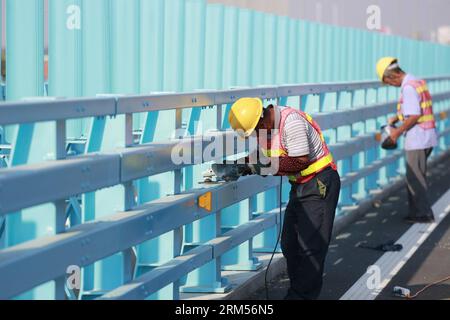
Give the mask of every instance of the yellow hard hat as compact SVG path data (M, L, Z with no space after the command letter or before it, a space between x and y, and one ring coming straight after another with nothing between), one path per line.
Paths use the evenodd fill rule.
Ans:
M241 98L232 105L229 117L229 122L231 127L236 131L243 137L248 137L252 134L259 122L263 113L263 104L260 98Z
M381 82L382 81L383 82L384 75L386 71L387 68L392 64L398 61L398 59L393 57L382 57L378 62L376 67L377 71L377 74Z

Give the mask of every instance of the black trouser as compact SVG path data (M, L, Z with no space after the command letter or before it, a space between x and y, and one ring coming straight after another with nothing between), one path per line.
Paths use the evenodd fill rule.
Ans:
M286 210L281 243L282 250L287 262L287 267L291 285L286 299L318 299L321 289L324 264L330 242L337 205L341 186L339 174L330 168L320 173L313 179L305 184L293 184L290 195L290 200Z
M427 161L432 152L432 148L421 150L406 151L406 176L408 196L409 206L409 216L413 218L422 217L433 217L433 212L427 194L428 187L427 182Z

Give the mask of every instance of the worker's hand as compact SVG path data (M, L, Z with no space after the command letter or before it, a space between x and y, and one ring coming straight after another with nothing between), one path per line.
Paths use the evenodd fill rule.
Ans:
M246 176L256 174L258 174L253 171L255 170L252 170L251 166L246 164L241 164L243 165L238 165L238 171L240 176Z
M390 137L394 143L397 143L398 140L401 135L402 134L400 130L396 128L391 128L391 133Z
M394 117L389 118L388 123L390 125L394 125L399 122L399 120L398 116L394 116Z

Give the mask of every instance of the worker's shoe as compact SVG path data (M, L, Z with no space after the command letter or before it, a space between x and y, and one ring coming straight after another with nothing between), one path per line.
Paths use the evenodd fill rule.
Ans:
M284 300L305 300L304 298L299 295L291 289L289 289L285 297L284 296Z
M434 217L430 216L425 216L421 217L407 217L403 220L406 222L410 224L423 223L434 223L435 221Z

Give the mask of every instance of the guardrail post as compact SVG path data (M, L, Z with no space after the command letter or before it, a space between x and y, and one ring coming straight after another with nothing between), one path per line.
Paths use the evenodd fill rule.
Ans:
M388 182L387 168L383 167L378 171L379 173L379 179L377 182L379 186L380 187L384 187ZM388 101L387 96L387 88L385 87L381 87L377 89L377 102L382 103L382 102L386 102ZM379 130L382 126L387 124L387 117L390 115L384 115L377 118L377 127ZM380 148L379 151L379 156L380 158L384 158L388 155L388 151L385 150Z
M152 80L150 90L181 91L183 82L184 45L185 7L184 1L176 0L164 1L145 2L145 16L141 16L144 22L150 16L151 25L145 24L149 39L155 39L160 45L156 51L153 43L147 43L147 47L151 48L152 56L145 59L148 63L155 67L161 81ZM179 242L179 230L176 232L172 231L139 245L138 250L138 259L135 273L136 277L148 272L172 259L177 253L178 247L175 242ZM172 139L179 120L180 114L173 110L167 111L158 111L146 113L145 122L140 144ZM174 180L178 185L180 176L174 172L169 172L138 180L138 203L142 204L175 193L180 186L174 186ZM179 282L167 286L149 296L148 300L169 300L178 299L179 295L178 288ZM151 71L149 76L153 77Z
M184 53L185 57L184 70L185 79L183 89L187 91L205 87L205 70L212 73L212 69L217 66L205 65L206 55L214 54L206 51L206 40L209 44L212 39L210 34L206 35L206 29L213 26L217 29L216 21L211 21L212 25L206 26L207 5L205 0L186 0L185 47ZM180 291L185 293L202 292L220 293L229 289L225 280L221 278L220 259L215 259L204 266L189 273L181 282ZM202 244L218 236L217 232L220 227L217 223L218 218L214 212L210 215L185 227L185 240L183 254ZM208 107L191 109L186 116L188 120L187 127L187 135L201 135L212 129L216 129L217 111L212 105ZM202 180L202 173L212 165L203 162L203 154L197 154L198 150L194 146L194 162L192 166L185 169L185 182L184 186L186 190L197 188ZM206 85L215 87L219 85L216 80Z
M250 204L251 216L256 217L263 213L270 211L278 207L280 199L279 198L279 187L278 187L256 195L252 202ZM277 241L278 233L278 227L277 225L256 236L253 240L253 251L260 253L268 253L273 251ZM283 185L283 198L289 199L290 184ZM286 97L278 97L276 105L285 106ZM279 245L275 252L281 252L281 248ZM282 223L283 220L279 222Z
M189 273L186 278L182 280L180 290L185 293L224 293L230 289L226 279L221 277L221 258L216 258L205 265ZM223 211L213 212L208 216L185 227L186 235L183 250L183 254L213 239L221 234L221 217L223 217ZM212 129L216 129L216 125L221 125L218 116L221 112L221 106L217 106L217 109L210 107L203 108L197 119L193 111L188 127L191 135L201 135ZM199 184L202 180L202 172L209 168L212 163L203 163L203 159L202 155L194 155L194 165L190 171L186 171L186 189L198 188ZM198 151L202 151L200 147Z
M123 253L118 253L89 265L83 269L83 279L82 288L80 291L79 299L86 300L94 299L119 286L125 283L124 270L129 267L124 265L129 262L127 255ZM82 196L83 218L83 222L91 221L118 211L125 211L130 209L130 185L119 185L110 188L96 191L91 193L87 193ZM116 117L95 118L92 123L88 138L86 153L104 151L111 151L117 148L126 146L126 128L130 128L126 124L126 115L120 115ZM111 96L120 97L120 95L98 95L101 96ZM86 170L90 170L87 166Z
M240 32L238 32L237 39L238 47L242 50L238 50L237 67L237 84L245 86L262 81L263 75L262 73L253 74L252 70L255 70L256 63L263 65L265 55L261 53L256 44L253 35L261 35L260 28L263 27L263 15L251 11L246 9L239 9L238 19ZM261 265L257 259L253 258L252 248L252 244L250 240L224 254L221 259L222 270L254 270L259 269ZM251 204L251 198L240 202L221 211L221 225L222 223L221 233L225 233L250 220L251 218L250 208ZM227 112L223 120L223 128L229 129L228 114L230 106L227 106ZM261 56L254 61L253 60L256 55ZM261 68L260 72L264 71ZM262 25L255 25L258 23ZM257 78L259 74L260 79Z
M58 120L56 123L56 129L55 135L56 139L55 143L56 147L56 159L61 160L66 159L67 154L66 153L66 120ZM65 232L66 228L66 223L67 219L66 210L67 207L65 198L60 200L54 203L56 211L56 224L55 233L61 233ZM55 300L65 300L66 297L65 292L65 288L66 276L61 276L55 280Z
M370 192L372 190L378 189L377 181L378 181L380 175L378 171L368 176L365 180L365 188L366 192ZM380 150L380 146L377 146L368 150L367 149L365 162L367 166L371 164L375 161L379 159ZM377 123L377 119L370 119L366 121L366 133L373 134L375 140L375 135L379 130ZM370 105L374 104L378 101L377 96L377 91L373 89L368 89L366 92L366 104Z
M48 92L49 96L79 97L83 95L82 40L83 29L81 12L82 8L80 0L64 0L60 1L48 1L49 11L48 17L49 21L49 46L48 51L50 68L48 70ZM87 120L83 119L67 120L67 134L69 139L78 139L88 134L85 131Z
M278 207L278 203L279 195L278 188L274 188L263 193L256 195L256 204L252 204L253 216L256 217L263 213L268 212ZM278 232L278 227L277 225L256 236L253 241L253 248L254 252L263 253L271 253L274 249L277 240ZM276 251L281 253L281 249L279 246Z
M137 263L135 273L136 278L170 260L174 257L174 241L175 235L173 231L141 244L138 247ZM175 129L176 112L171 110L169 111L151 112L146 115L146 122L141 140L141 144L159 141L169 140ZM138 203L142 204L174 193L174 182L175 176L174 172L169 172L138 180ZM147 299L154 300L171 300L177 298L178 291L172 284L152 294Z
M111 5L106 2L91 4L84 9L90 13L101 11L100 15L104 18L103 25L95 30L84 30L87 34L90 31L96 36L107 43L108 50L103 52L104 57L110 64L106 66L107 79L103 80L100 85L107 87L107 92L115 92L116 98L121 96L117 93L124 92L132 93L139 91L138 84L139 76L137 70L136 56L139 48L137 44L139 20L137 16L139 11L138 2L121 1L114 1ZM131 267L133 252L130 248L124 251L90 265L83 270L85 278L79 298L88 300L94 299L108 291L132 279ZM133 118L139 119L136 115L121 115L108 118L97 118L93 120L86 148L86 152L109 151L121 147L125 147L133 142L131 129L133 125ZM85 221L98 218L119 211L125 211L134 206L134 187L132 182L127 183L92 193L83 195L83 207ZM100 65L94 67L105 72ZM92 43L86 49L90 51ZM112 37L107 36L111 31ZM87 15L84 19L89 19Z
M439 106L440 111L445 110L445 114L446 118L445 120L441 121L441 131L443 131L448 128L450 127L450 113L449 109L450 103L450 98L449 100L443 101L439 103L440 108ZM446 135L442 140L444 140L442 142L441 151L446 150L450 145L450 135ZM446 91L450 91L450 80L446 79L448 80L441 81L444 83L442 89Z
M6 100L19 100L25 97L37 97L43 95L44 81L43 67L44 55L43 27L44 11L44 4L43 0L31 1L14 1L10 0L6 2L7 27L6 36L8 45L6 53L7 69L6 80L8 84L6 91ZM12 148L9 165L15 166L55 159L56 155L55 123L24 124L5 127L6 142L12 142ZM6 232L5 237L6 246L9 247L56 232L56 217L57 211L53 203L49 203L31 208L24 209L16 213L9 214L6 219L5 228ZM55 283L50 281L16 297L18 299L55 299Z
M352 194L352 198L357 202L363 200L366 196L366 192L364 183L364 179L359 180L361 181L356 182L353 186ZM354 109L361 107L365 105L365 90L357 90L352 92L352 102L351 106L353 110ZM365 151L354 154L352 158L352 171L357 172L362 169L365 165ZM352 124L352 138L357 137L366 133L365 124L364 122L358 122Z
M352 185L347 186L349 187L342 188L341 193L340 200L339 204L341 208L345 206L350 206L354 204L352 197L353 190ZM337 103L338 109L347 109L351 104L351 95L347 92L339 91L337 95ZM337 162L340 174L344 176L350 173L352 169L352 158L350 157ZM337 136L338 142L342 142L346 141L351 138L351 126L345 126L337 128Z
M386 169L388 180L392 180L399 177L399 167L400 161L403 161L403 157L398 160L387 166ZM387 101L398 101L399 97L399 93L400 94L398 89L389 87L388 89L387 96ZM404 139L400 139L399 144L399 148L403 148L404 144ZM390 116L394 115L396 113L396 109L392 110L393 113Z

